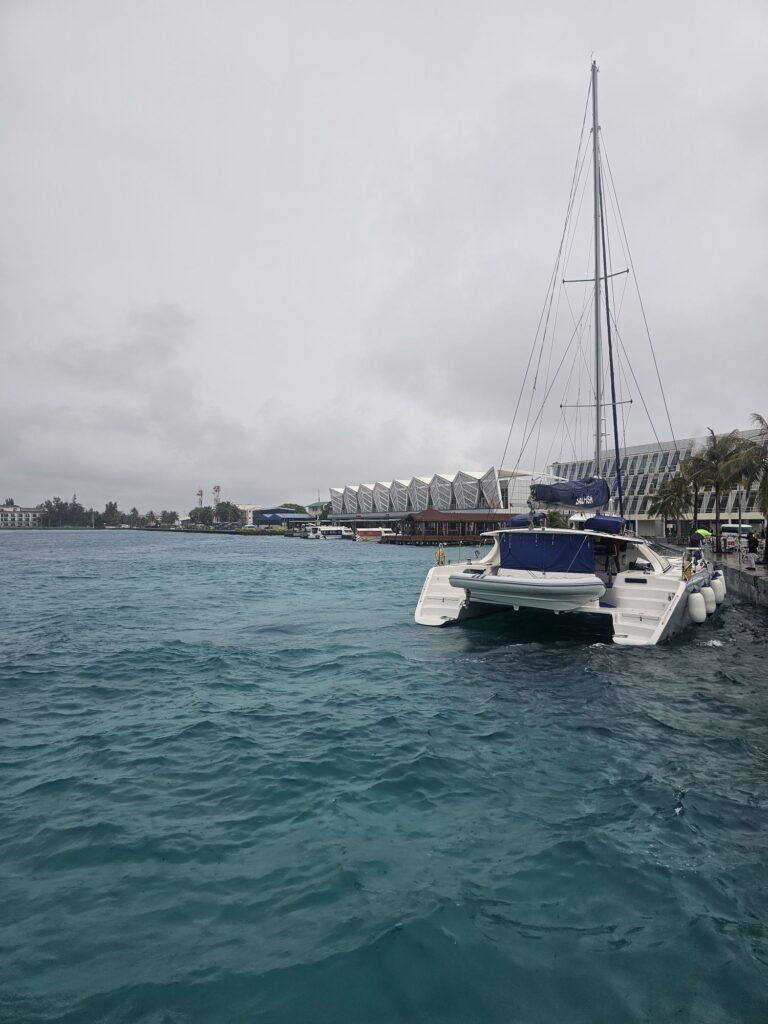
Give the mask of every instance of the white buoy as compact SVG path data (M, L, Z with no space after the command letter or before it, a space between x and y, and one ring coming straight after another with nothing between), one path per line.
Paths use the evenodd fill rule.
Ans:
M701 595L704 597L706 612L709 615L715 611L716 605L716 601L715 594L711 586L705 586L701 588Z
M721 581L724 597L727 593L727 587L726 580L724 572L721 572L718 578Z
M711 587L714 593L716 604L721 605L725 597L725 592L723 582L721 577L716 577L711 580Z
M697 623L701 623L705 621L707 615L704 597L699 592L694 592L690 594L688 601L688 611L693 622Z

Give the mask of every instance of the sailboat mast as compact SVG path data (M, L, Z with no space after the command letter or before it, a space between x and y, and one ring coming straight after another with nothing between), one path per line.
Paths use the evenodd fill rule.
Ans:
M599 163L598 121L597 64L593 60L591 72L592 106L593 125L592 129L593 139L594 233L594 305L595 379L594 383L595 401L595 452L594 475L600 476L602 423L602 405L601 382L602 375L601 358L600 282L601 262L600 172Z

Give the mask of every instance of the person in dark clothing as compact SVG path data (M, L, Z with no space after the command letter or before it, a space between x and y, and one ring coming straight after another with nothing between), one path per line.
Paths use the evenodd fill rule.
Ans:
M751 531L747 534L747 552L750 554L757 554L758 550L758 539L756 535Z

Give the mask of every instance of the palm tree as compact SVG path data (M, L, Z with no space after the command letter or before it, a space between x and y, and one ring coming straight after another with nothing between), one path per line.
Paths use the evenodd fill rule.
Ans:
M697 452L682 464L680 473L687 483L692 495L692 528L695 532L698 527L698 517L700 502L700 493L702 489L702 479L706 470L706 464L701 454Z
M680 474L661 483L648 505L648 515L665 518L665 531L668 518L676 521L676 540L680 544L681 520L685 513L691 506L691 494L690 485L686 477Z
M715 551L721 553L720 521L721 515L721 495L728 492L742 476L741 460L743 459L744 440L736 429L725 435L716 435L712 428L708 428L710 436L703 450L692 458L697 458L700 469L697 475L701 484L713 489L715 497Z
M753 413L751 419L761 431L757 438L747 440L744 444L742 449L739 467L739 476L748 492L755 485L757 490L757 505L766 522L765 534L768 538L768 421L758 413ZM764 564L768 564L768 543L767 539L762 560Z

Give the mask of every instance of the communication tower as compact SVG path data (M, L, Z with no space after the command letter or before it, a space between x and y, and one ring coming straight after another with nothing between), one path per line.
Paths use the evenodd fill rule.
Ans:
M213 524L218 526L219 520L218 508L220 501L221 487L218 485L213 486Z
M201 488L196 492L197 500L197 507L202 508L203 504L203 489Z

